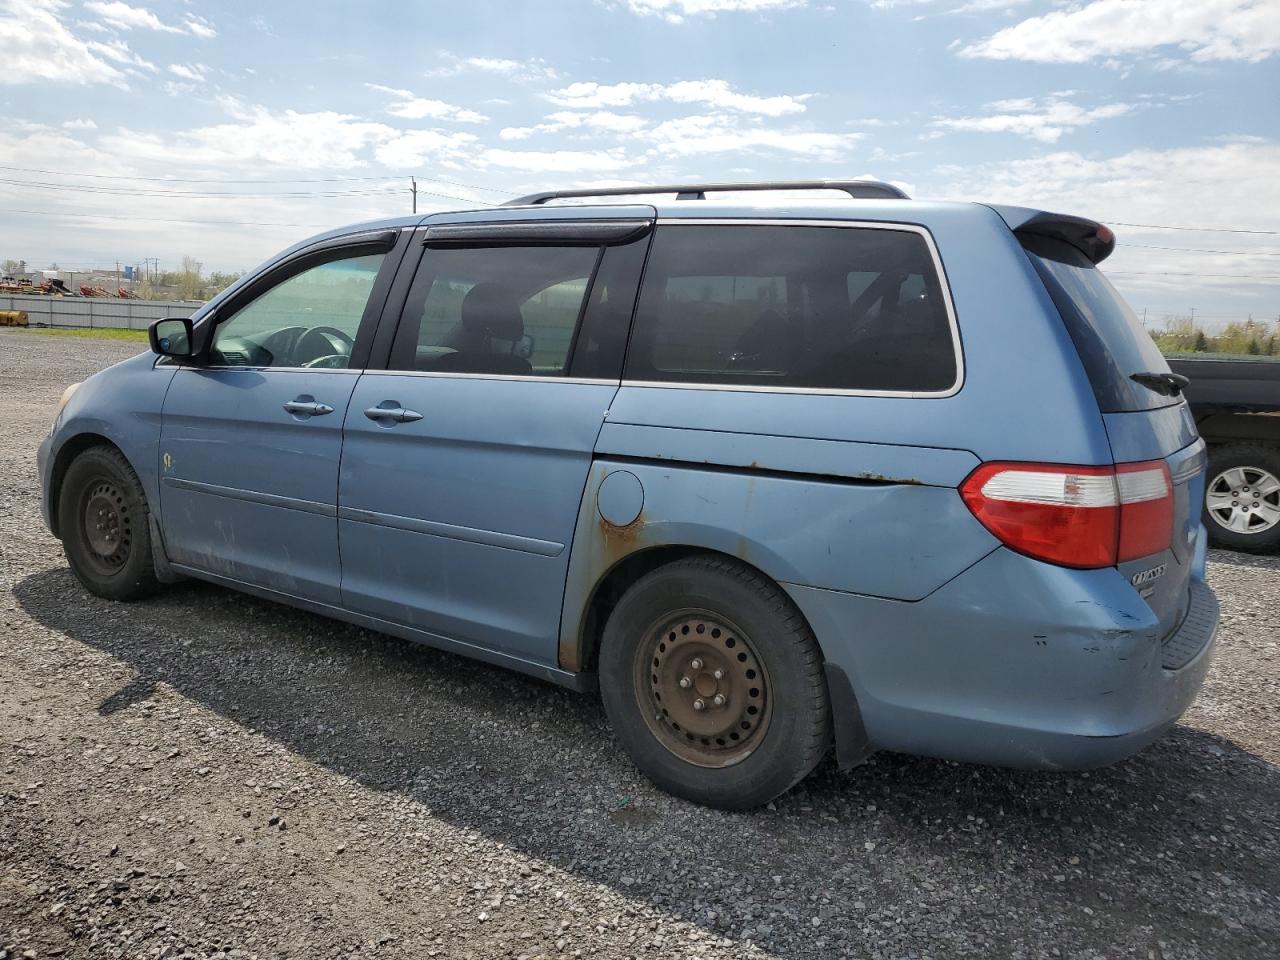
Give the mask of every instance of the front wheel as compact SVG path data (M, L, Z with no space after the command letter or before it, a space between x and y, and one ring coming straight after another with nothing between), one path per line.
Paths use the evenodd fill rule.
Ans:
M58 518L65 553L72 571L86 589L98 596L113 600L135 600L154 592L158 585L152 560L148 506L140 482L125 457L113 447L97 446L80 453L69 467L62 483L58 503Z
M616 734L638 767L662 789L690 800L725 809L748 809L779 796L808 774L824 755L831 742L830 714L820 649L802 616L777 585L745 565L726 558L703 556L668 564L644 576L626 592L609 617L602 641L600 667L603 700Z
M1250 552L1263 552L1280 548L1280 449L1256 444L1241 443L1210 447L1206 480L1204 522L1214 545Z

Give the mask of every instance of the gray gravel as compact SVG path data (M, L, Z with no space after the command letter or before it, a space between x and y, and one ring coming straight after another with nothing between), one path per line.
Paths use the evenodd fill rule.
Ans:
M1093 774L1040 775L885 754L846 774L828 764L774 807L747 814L714 813L659 794L621 756L598 703L514 674L201 584L182 584L147 604L113 605L80 590L38 517L34 451L64 385L138 350L129 344L0 332L0 960L21 957L865 957L1231 958L1280 956L1280 560L1215 553L1210 569L1225 610L1220 653L1200 700L1176 730L1137 758Z

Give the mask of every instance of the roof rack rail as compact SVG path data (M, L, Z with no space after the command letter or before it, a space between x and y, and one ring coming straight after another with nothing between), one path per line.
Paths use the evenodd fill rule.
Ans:
M677 200L705 200L707 192L775 191L790 190L839 190L856 199L909 199L908 195L898 188L885 182L868 180L810 180L806 181L766 181L731 183L703 183L660 185L642 185L573 189L535 193L505 202L502 206L538 205L557 199L675 193Z

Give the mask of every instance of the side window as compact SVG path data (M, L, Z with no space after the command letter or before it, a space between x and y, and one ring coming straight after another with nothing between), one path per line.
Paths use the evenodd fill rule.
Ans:
M837 227L685 225L662 225L657 232L642 288L626 369L628 380L877 391L941 392L955 385L958 364L943 291L928 245L920 234L907 230Z
M426 250L408 297L392 360L395 369L444 372L550 376L565 375L583 303L601 251L595 247L493 247Z
M217 325L212 346L211 363L224 366L348 368L353 345L384 254L375 254L329 261L297 273L267 290Z

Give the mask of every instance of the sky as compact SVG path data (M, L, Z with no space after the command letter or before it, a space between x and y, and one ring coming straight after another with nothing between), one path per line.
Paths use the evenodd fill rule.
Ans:
M1190 312L1210 326L1248 317L1280 319L1280 0L646 0L277 2L0 0L0 258L79 269L156 258L165 270L189 254L210 270L248 270L274 252L322 228L411 211L410 175L419 178L419 211L486 206L532 190L607 183L873 177L897 183L915 197L1019 204L1087 216L1114 226L1120 246L1104 267L1137 312L1157 328L1165 316Z

